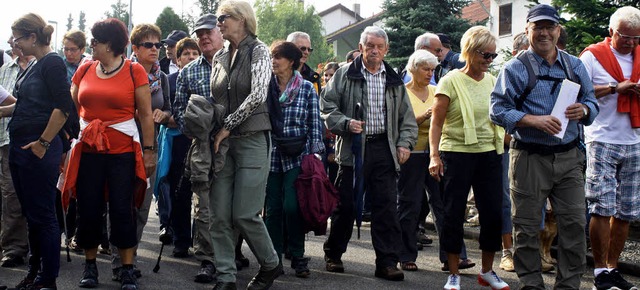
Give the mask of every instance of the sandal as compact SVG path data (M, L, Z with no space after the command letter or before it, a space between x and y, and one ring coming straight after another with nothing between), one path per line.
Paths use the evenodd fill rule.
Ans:
M407 271L417 271L418 269L418 268L415 262L414 262L408 261L410 262L402 262L401 265L402 270Z

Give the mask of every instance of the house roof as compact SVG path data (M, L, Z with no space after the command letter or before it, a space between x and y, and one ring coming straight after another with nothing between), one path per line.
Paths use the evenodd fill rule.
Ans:
M371 25L376 22L382 19L385 11L380 12L370 17L363 20L347 26L340 29L326 36L327 43L340 38L343 36L348 35L356 31L360 32L362 30L366 27Z
M340 3L339 3L335 5L318 13L319 16L322 17L336 10L341 10L347 13L348 14L353 14L356 19L356 21L362 21L364 18L350 9L346 7Z
M462 9L462 18L469 20L471 22L476 22L485 20L490 17L489 13L486 11L490 9L490 0L475 0L467 6ZM482 5L479 3L482 2Z

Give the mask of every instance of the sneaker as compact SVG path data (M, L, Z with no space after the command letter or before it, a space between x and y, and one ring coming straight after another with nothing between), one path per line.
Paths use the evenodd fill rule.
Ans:
M448 276L447 283L445 284L443 289L446 290L460 290L460 276L456 274L453 274Z
M79 287L84 288L93 288L97 287L99 283L98 280L98 271L96 263L92 263L85 263L85 266L83 272L83 276L78 285Z
M492 270L491 271L486 273L482 273L478 275L478 283L483 286L489 286L494 290L510 290L509 285L505 282Z
M195 277L194 281L198 283L209 283L213 281L214 279L214 275L216 271L215 267L212 262L205 260L201 262L201 267L198 273Z
M129 269L123 267L120 271L121 290L136 290L138 289L137 280L133 272L133 268L129 268Z
M265 290L270 288L274 281L280 274L283 270L282 264L278 264L274 269L268 270L264 270L260 269L259 271L253 278L247 286L246 290Z
M610 273L610 272L605 270L596 276L594 280L594 285L593 289L596 290L608 290L614 287L615 287L613 277Z
M613 280L614 285L622 290L638 290L638 288L636 287L631 283L624 279L620 273L616 268L609 272Z
M515 270L513 261L513 257L511 252L508 252L501 257L501 261L499 267L501 269L508 272L514 272Z

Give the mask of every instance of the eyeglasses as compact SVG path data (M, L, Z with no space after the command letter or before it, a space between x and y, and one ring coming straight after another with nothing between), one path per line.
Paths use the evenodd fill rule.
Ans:
M231 17L232 17L232 16L228 14L224 14L219 16L218 16L217 20L219 23L223 23L225 22L226 18Z
M550 32L557 28L559 24L555 23L554 24L546 26L537 26L537 25L532 27L532 29L536 32L540 32L545 31Z
M13 38L12 41L13 42L15 43L16 42L24 38L29 36L31 34L26 34L17 38Z
M483 59L487 60L491 58L492 59L494 59L499 55L496 53L482 52L478 50L476 50L477 53L481 55L482 55Z
M72 48L64 47L63 50L64 52L68 52L75 53L79 51L81 49L79 48Z
M621 34L616 28L615 33L624 40L627 41L638 41L640 40L640 36L632 36Z
M313 50L313 48L309 47L307 47L303 46L299 48L300 50L304 52L304 51L308 51L310 54Z
M160 49L163 45L163 43L159 42L154 43L152 42L142 42L144 43L140 43L136 46L141 46L145 48L150 49L155 46L156 49Z
M97 45L99 43L104 43L106 42L95 38L92 38L90 42L90 43L92 47Z

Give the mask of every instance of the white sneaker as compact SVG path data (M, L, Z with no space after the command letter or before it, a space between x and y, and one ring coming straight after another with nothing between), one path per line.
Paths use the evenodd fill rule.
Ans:
M448 278L447 282L444 286L444 290L460 290L460 276L456 274L451 274L453 275L449 275Z
M496 273L492 270L492 271L486 273L482 273L478 275L478 283L483 286L489 286L494 290L510 290L509 285L503 281L500 277L498 277Z

